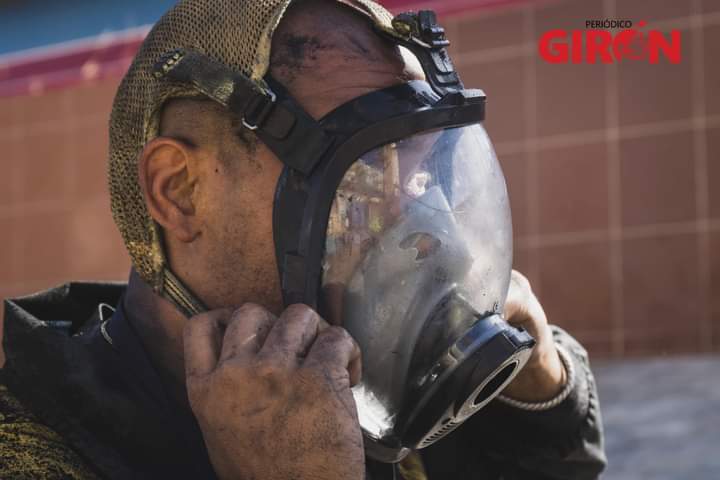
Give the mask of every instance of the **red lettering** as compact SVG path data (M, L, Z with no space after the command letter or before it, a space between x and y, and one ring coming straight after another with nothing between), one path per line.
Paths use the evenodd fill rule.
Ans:
M610 46L612 42L612 35L610 32L602 30L589 30L586 37L587 51L587 57L588 63L595 64L596 62L597 54L599 54L602 62L606 64L613 63L613 58L610 52Z
M572 63L577 64L582 63L582 45L583 47L582 34L583 32L580 30L573 30L572 33L571 51L572 59Z
M613 46L615 57L617 61L628 60L642 60L648 57L648 53L646 35L638 30L632 29L630 30L623 30L616 35L613 42Z
M558 64L570 61L574 64L580 64L585 60L590 64L598 63L598 57L603 64L610 64L615 61L632 60L643 60L648 61L652 64L657 64L662 53L671 63L676 64L680 63L682 54L681 47L681 33L677 30L672 30L669 39L660 32L656 30L646 33L639 30L629 29L621 31L614 35L610 31L602 30L574 30L570 33L565 30L558 29L545 32L541 37L538 44L538 50L542 58L549 63ZM639 22L640 26L644 26L645 22Z
M660 31L653 30L649 32L649 60L651 64L656 64L659 62L660 50L662 50L668 60L673 64L679 64L681 60L681 38L679 30L671 30L671 39L669 43Z
M568 60L568 47L567 43L559 42L553 42L553 40L558 39L566 40L567 36L567 32L560 29L549 31L543 34L539 41L538 47L541 58L550 63L566 63Z

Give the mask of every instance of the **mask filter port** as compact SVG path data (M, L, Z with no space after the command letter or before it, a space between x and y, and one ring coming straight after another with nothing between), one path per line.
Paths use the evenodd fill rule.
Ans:
M476 396L473 402L473 406L477 406L484 403L496 393L500 388L504 387L505 382L510 378L518 366L518 362L514 362L506 366L492 378L485 385Z
M452 346L447 355L455 359L455 368L440 382L436 382L433 396L428 396L426 402L414 417L407 423L412 426L404 435L403 445L416 449L427 447L447 435L484 407L504 389L524 366L532 353L535 341L527 332L515 328L505 322L496 313L479 319L469 331ZM445 318L451 318L446 315L441 315Z

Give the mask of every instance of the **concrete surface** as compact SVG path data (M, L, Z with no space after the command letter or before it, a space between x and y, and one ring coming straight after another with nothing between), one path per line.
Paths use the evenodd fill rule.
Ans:
M602 480L720 480L720 356L699 356L695 357L678 357L616 362L594 362L593 367L598 383L606 433L606 449L610 465Z

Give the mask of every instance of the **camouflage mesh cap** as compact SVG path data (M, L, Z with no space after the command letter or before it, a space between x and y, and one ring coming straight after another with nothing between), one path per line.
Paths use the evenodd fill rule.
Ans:
M260 85L269 68L272 36L284 13L295 0L183 0L166 13L152 29L144 41L119 87L114 101L110 122L109 185L113 218L119 229L135 269L141 277L158 293L169 287L167 277L172 275L167 265L159 228L148 213L138 181L138 158L146 143L158 135L159 115L165 102L172 98L196 96L200 93L186 85L174 84L153 75L154 67L164 55L177 49L184 49L198 51L244 75ZM361 13L370 19L383 31L392 32L391 15L381 6L369 0L334 0Z

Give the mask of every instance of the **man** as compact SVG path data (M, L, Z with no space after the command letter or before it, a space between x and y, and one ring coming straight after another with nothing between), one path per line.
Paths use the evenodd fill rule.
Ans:
M443 297L454 313L470 308L473 320L455 335L446 315L432 314L451 343L482 326L498 340L519 339L506 354L488 350L479 338L472 347L500 366L475 384L446 365L447 378L467 380L443 384L442 392L470 389L462 408L475 414L467 419L455 411L445 421L458 430L417 427L429 412L427 403L408 413L400 407L385 429L373 437L363 397L350 389L354 384L371 391L382 405L395 394L381 386L385 373L401 364L395 349L379 362L364 334L385 315L364 317L369 296L390 311L409 296L407 274L379 291L357 272L379 271L396 260L384 258L382 245L403 222L434 215L440 202L451 208L438 232L425 226L400 243L416 267L429 258L448 258L432 269L431 285L446 285L454 274L468 279L483 257L461 245L448 229L492 217L492 213L454 207L462 188L431 183L433 163L420 171L417 159L405 164L399 157L424 158L446 140L456 162L467 134L448 138L435 131L381 147L375 165L370 152L350 167L335 193L323 250L323 287L317 305L326 318L295 299L293 265L276 260L291 223L301 220L291 208L305 197L282 200L313 155L302 156L291 170L275 138L309 126L286 155L290 158L324 140L332 125L319 134L314 122L359 97L407 83L414 94L402 101L454 109L448 123L465 113L475 115L478 95L466 92L457 105L442 105L423 82L436 83L427 64L445 55L441 38L429 57L415 57L379 33L412 39L382 8L368 1L185 0L165 15L150 33L118 91L111 121L110 183L114 215L134 263L128 286L78 284L6 303L6 366L2 376L17 400L5 393L10 420L24 418L32 428L20 431L11 420L4 431L2 478L21 477L22 464L49 478L90 478L357 479L366 478L595 479L605 464L597 395L584 350L565 333L550 326L526 279L514 272L503 311L508 322L528 330L536 344L521 332L497 320L498 300L482 316L472 287ZM421 397L441 401L421 388L435 381L432 370L419 370L423 375L387 386L411 404ZM430 352L441 340L420 323L380 337L397 347L415 329L421 333L409 351ZM504 297L508 276L495 266L485 283L472 283L484 295ZM488 228L499 249L487 262L507 257L507 228ZM359 177L380 186L378 192L343 196ZM509 382L499 397L485 406L483 391ZM488 362L458 360L458 365L481 369ZM411 365L423 365L435 356L413 356ZM32 452L22 452L22 441L41 445ZM345 209L343 202L361 202L360 210ZM276 94L270 95L262 77L270 78ZM232 111L242 104L257 115ZM393 174L377 178L378 167ZM353 295L358 284L365 285L362 295ZM466 174L483 170L479 161ZM383 454L400 463L382 463ZM242 103L242 87L252 93ZM423 433L411 440L414 427Z

